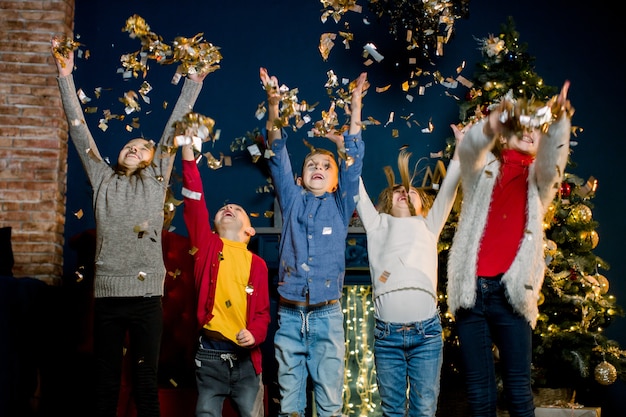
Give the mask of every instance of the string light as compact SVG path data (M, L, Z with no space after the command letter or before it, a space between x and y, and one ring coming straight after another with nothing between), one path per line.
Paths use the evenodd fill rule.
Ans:
M352 415L362 417L377 415L377 405L380 401L376 381L376 374L373 357L373 334L374 322L373 307L371 299L371 285L345 285L342 302L344 314L345 344L345 362L343 402L344 406L343 413L347 415Z

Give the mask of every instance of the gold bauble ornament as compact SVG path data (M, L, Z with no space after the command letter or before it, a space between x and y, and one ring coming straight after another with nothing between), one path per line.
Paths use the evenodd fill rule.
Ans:
M608 292L609 288L609 280L604 276L600 274L596 274L595 277L598 282L600 286L601 292L601 294L605 294Z
M489 91L493 89L494 87L494 86L493 82L489 81L487 81L486 83L485 81L484 87L483 87L485 91Z
M616 367L605 360L597 365L594 371L595 380L599 383L603 385L610 385L616 381L617 377L617 372Z
M572 207L566 219L566 223L569 225L574 225L578 223L589 223L592 218L592 211L587 205L580 203Z
M579 242L582 249L590 250L596 248L599 242L599 237L595 229L590 231L584 231L580 232L579 237Z
M600 295L600 294L602 290L601 286L599 282L595 277L591 275L587 275L586 277L585 275L585 280L590 287L591 285L593 293L597 296Z

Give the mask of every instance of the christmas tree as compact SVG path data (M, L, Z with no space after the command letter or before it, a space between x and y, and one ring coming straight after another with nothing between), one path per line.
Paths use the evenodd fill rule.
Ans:
M617 378L626 379L626 351L622 350L617 342L607 338L603 333L615 317L625 314L609 291L609 281L603 273L610 266L593 252L599 240L592 211L597 182L593 177L586 181L566 171L560 191L549 208L544 224L546 234L545 245L546 273L539 303L540 314L533 336L533 387L561 387L576 390L586 389L593 384L611 385ZM492 35L479 41L483 58L476 68L473 85L460 106L460 117L464 124L479 119L488 113L488 107L508 92L516 98L530 99L534 98L545 102L557 92L557 88L545 85L533 69L534 58L527 53L527 45L521 44L511 17L497 36ZM453 211L440 239L439 297L442 311L446 311L446 270L447 254L456 228L458 211ZM460 361L453 317L446 315L444 325L447 364L444 372L457 372ZM565 171L575 168L571 160ZM447 151L451 154L452 143Z

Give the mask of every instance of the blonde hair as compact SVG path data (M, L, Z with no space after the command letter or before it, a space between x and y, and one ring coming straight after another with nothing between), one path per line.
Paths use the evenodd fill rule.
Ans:
M433 197L423 188L413 186L413 182L417 174L415 169L411 174L409 167L409 160L412 154L403 149L399 154L397 163L401 181L400 184L395 183L395 175L393 169L389 166L385 166L384 169L388 185L379 195L378 200L378 210L383 213L390 214L393 204L393 192L403 187L407 192L412 189L417 192L422 204L422 215L426 216L433 203ZM416 215L415 209L408 198L409 208L411 215Z

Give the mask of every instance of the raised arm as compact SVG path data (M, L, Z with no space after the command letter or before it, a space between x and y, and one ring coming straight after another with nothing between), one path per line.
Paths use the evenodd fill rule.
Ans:
M110 168L102 158L84 117L84 113L78 97L72 74L74 66L74 52L70 51L66 56L55 51L55 48L59 46L59 40L51 39L51 52L54 58L58 71L58 83L63 107L68 123L70 137L77 151L79 157L91 184L97 183L99 174Z
M279 84L276 76L270 76L265 68L260 68L260 79L267 93L268 111L266 122L267 137L268 143L268 147L271 147L273 140L281 138L281 130L276 128L275 122L280 116L279 110L280 100Z
M164 183L168 183L173 168L176 149L173 142L174 130L174 123L179 120L187 113L193 110L193 107L202 88L204 79L207 74L193 74L188 76L185 80L182 90L169 118L160 139L154 159L155 163L159 165L164 181Z
M457 194L460 178L460 165L458 153L458 148L471 124L469 124L461 128L454 124L450 125L455 137L455 150L452 158L448 165L445 176L438 191L432 206L427 215L427 221L434 234L439 235L445 224L453 207Z
M542 135L537 152L535 176L540 193L540 198L546 207L554 197L562 180L570 149L571 121L574 111L567 97L570 83L566 80L559 95L550 102L552 114L556 119L549 127L548 131Z
M354 135L358 133L362 126L362 100L364 92L369 86L367 79L367 73L363 72L359 76L356 81L354 88L352 92L350 107L350 123L349 134Z
M350 123L347 132L343 134L338 130L334 129L327 132L324 132L322 136L332 141L336 146L340 154L345 151L345 134L355 136L361 131L362 125L362 100L364 92L369 86L367 79L367 73L363 72L359 76L353 83L352 91L349 108L350 118ZM313 128L313 132L316 134L321 134L318 129ZM334 108L330 110L334 113Z

